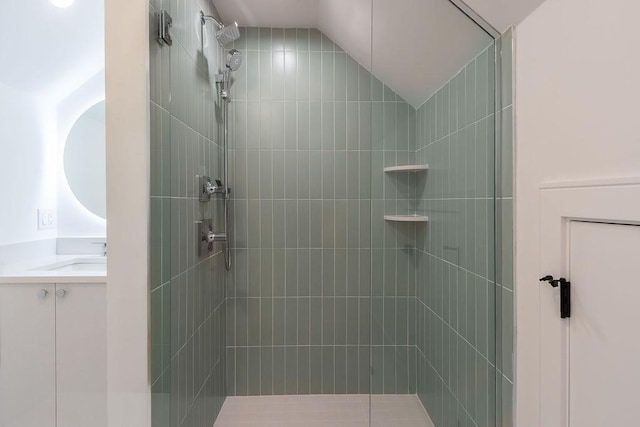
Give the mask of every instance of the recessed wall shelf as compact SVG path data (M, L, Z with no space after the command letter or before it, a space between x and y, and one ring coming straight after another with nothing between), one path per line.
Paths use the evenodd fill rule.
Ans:
M385 215L384 218L386 221L401 222L428 222L429 218L427 216L417 215Z
M422 165L406 165L386 167L384 168L384 172L419 172L428 170L429 166L428 164L424 164Z

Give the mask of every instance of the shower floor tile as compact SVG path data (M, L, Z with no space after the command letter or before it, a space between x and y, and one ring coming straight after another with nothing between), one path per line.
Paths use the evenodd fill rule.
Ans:
M248 426L255 427L278 426L290 426L319 427L323 426L342 427L369 427L369 395L285 395L275 396L227 397L214 427ZM434 426L415 395L372 395L371 426L378 427L388 426L397 427L429 427Z

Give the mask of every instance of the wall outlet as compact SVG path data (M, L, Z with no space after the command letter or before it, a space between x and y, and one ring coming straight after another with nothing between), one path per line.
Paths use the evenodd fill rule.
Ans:
M38 229L43 230L56 229L56 215L54 210L44 209L38 209Z

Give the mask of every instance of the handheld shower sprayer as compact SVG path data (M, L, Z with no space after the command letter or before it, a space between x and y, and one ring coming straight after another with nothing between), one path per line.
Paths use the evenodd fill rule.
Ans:
M225 251L225 268L231 271L232 264L230 247L231 239L229 228L229 215L230 193L228 173L229 118L230 87L231 73L236 71L241 67L243 60L243 56L241 52L236 49L231 49L227 54L224 71L220 74L216 75L216 81L219 85L220 94L223 105L222 109L223 113L223 147L224 167L223 174L225 183L217 182L217 186L210 189L209 191L215 192L215 189L222 189L224 196L224 233L220 234L222 241L226 242ZM230 25L225 26L214 17L206 15L201 10L200 17L203 31L207 21L213 22L218 28L215 34L217 40L220 46L224 47L236 40L240 37L237 21Z

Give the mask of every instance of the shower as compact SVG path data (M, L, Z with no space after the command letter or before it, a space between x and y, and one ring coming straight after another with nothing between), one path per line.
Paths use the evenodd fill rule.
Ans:
M273 21L273 8L245 7L251 2L183 0L186 8L175 10L174 45L149 43L150 72L150 161L149 306L153 426L225 427L245 422L255 425L325 425L440 427L463 425L496 426L511 418L514 373L512 343L513 284L511 254L512 217L511 179L499 179L513 141L501 137L500 119L510 120L512 100L503 106L501 76L514 74L497 60L512 56L513 36L499 43L445 0L433 0L426 9L396 10L389 1L357 2L357 13L373 19L349 32L327 34L312 26L298 8L278 9L280 23ZM436 57L425 51L400 59L385 43L399 26L415 19L434 25L441 21L465 33L452 44L442 40ZM410 40L429 39L419 25L413 25ZM405 72L418 66L438 70L438 75ZM388 55L389 61L371 61L371 55Z
M216 75L216 81L219 85L221 98L223 103L223 152L224 164L222 188L214 192L224 194L224 229L223 233L219 233L220 240L225 242L225 268L231 271L232 264L230 247L231 239L229 225L229 214L230 194L231 190L228 186L228 169L229 115L230 89L231 73L238 70L242 64L243 60L243 56L241 52L236 49L231 49L227 55L224 71L220 74ZM221 47L233 42L240 37L237 21L230 25L226 26L221 23L213 17L205 14L201 10L200 15L202 26L206 25L207 20L214 22L218 28L215 34L217 40Z
M238 70L242 64L243 60L243 56L241 52L236 49L231 49L227 55L226 64L226 68L222 76L222 80L221 95L223 99L228 99L229 95L229 90L230 76L231 72Z
M215 33L216 38L221 47L223 47L234 41L240 37L239 28L237 22L233 22L233 24L226 26L221 23L214 17L209 15L205 15L202 10L200 13L201 24L202 26L206 25L206 21L211 21L215 23L218 29Z

